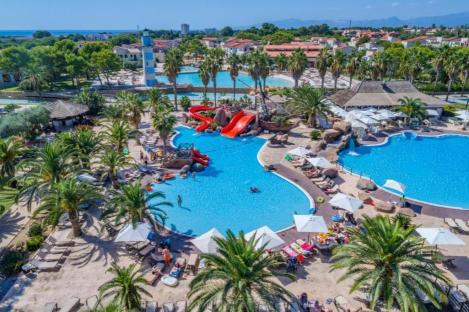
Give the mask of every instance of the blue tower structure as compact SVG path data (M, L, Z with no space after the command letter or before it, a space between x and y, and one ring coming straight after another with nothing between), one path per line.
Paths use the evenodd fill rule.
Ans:
M157 82L156 80L155 67L155 59L153 49L153 41L149 34L148 30L144 30L141 40L142 40L143 67L144 83L146 86L151 87L155 86Z

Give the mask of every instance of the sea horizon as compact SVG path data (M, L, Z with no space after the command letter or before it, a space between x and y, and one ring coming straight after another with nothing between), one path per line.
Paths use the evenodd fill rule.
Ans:
M62 36L78 34L83 35L88 35L104 33L120 34L121 33L137 32L139 30L121 29L37 29L31 30L33 29L6 30L0 29L0 37L32 37L34 32L40 30L48 31L54 36Z

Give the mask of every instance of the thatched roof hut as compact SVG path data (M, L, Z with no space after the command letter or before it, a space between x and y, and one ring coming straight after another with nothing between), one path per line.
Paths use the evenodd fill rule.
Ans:
M77 104L60 100L55 101L55 102L45 105L45 107L50 113L50 119L62 120L79 116L84 114L88 112L89 108L85 105Z
M363 81L350 89L341 90L330 96L329 99L335 104L342 107L351 107L355 108L364 107L391 107L400 105L399 99L406 97L419 99L428 106L432 108L441 108L447 104L444 101L418 91L409 81L390 81L386 82L378 81Z

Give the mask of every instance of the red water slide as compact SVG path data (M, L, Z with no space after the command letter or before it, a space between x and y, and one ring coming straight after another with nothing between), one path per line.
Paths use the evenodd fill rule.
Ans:
M206 155L202 154L196 149L192 149L192 159L197 162L200 163L205 166L208 166L209 162L209 157Z
M222 129L221 133L225 136L230 138L234 138L241 133L246 130L246 129L252 121L256 118L256 114L247 114L243 111L241 111L236 114L233 117L229 124Z
M189 109L189 114L198 120L202 121L203 123L196 128L196 131L199 132L203 131L208 128L213 121L213 119L202 115L198 112L205 111L211 111L216 109L217 108L213 107L201 105L202 106L194 106Z

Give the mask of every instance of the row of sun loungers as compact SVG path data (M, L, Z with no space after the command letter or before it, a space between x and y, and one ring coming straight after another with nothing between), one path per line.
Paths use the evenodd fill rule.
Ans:
M467 223L461 219L459 219L445 218L444 221L452 230L458 232L466 234L469 234L469 222Z
M187 302L185 301L179 301L175 303L167 303L163 304L160 310L159 309L158 303L156 302L147 301L145 307L145 311L148 312L154 312L158 311L165 312L185 312L187 309Z
M51 236L47 240L36 254L33 259L22 267L23 271L27 272L28 271L35 270L41 272L45 272L56 271L60 269L61 263L63 263L66 257L70 252L74 242L70 240L58 241Z

